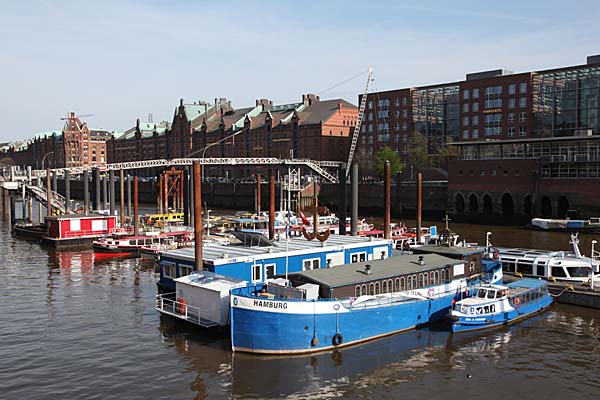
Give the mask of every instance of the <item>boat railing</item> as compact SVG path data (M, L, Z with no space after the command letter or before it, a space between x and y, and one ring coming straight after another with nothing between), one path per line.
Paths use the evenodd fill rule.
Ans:
M156 309L162 313L170 315L204 327L212 327L221 325L213 320L218 319L221 311L219 307L215 307L210 309L205 309L186 304L182 299L175 299L175 293L164 293L156 295Z
M102 230L73 230L69 231L65 231L64 233L64 237L66 238L70 238L86 236L95 236L102 235L106 234L106 231Z

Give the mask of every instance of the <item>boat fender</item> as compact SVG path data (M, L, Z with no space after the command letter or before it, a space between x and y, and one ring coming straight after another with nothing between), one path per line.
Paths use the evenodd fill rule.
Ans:
M178 298L177 301L176 307L176 311L180 314L185 314L186 303L184 299L182 298Z
M343 338L341 334L340 333L336 333L333 337L332 339L332 343L334 346L338 346L339 345L343 342Z
M314 336L311 341L311 345L314 347L318 346L319 345L319 341L317 337L315 336Z

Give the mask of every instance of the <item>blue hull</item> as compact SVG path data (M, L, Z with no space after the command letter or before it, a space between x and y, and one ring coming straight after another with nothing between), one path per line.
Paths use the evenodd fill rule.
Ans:
M465 317L461 316L458 320L452 323L452 332L456 333L467 332L492 328L517 322L532 315L542 311L550 306L553 301L551 295L547 295L537 300L529 303L521 307L517 310L512 310L505 312L482 316L473 316Z
M344 312L306 313L283 312L236 307L236 302L243 296L236 297L232 295L231 334L232 350L256 353L277 354L306 353L327 350L351 345L408 330L420 325L442 319L449 309L454 296L450 295L430 300L415 300L378 307L358 309L352 308ZM335 308L336 301L298 301L309 307L330 304ZM273 304L295 303L279 301L269 302Z

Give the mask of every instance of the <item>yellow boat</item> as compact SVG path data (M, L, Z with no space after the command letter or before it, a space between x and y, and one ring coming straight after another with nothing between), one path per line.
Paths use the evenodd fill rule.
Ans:
M183 222L184 216L183 211L178 213L154 214L150 214L144 215L143 222L147 225L165 225L171 223L178 223Z

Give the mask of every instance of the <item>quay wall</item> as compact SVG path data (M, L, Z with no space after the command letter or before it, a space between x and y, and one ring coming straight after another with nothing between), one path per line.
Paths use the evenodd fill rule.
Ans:
M210 207L223 209L242 210L253 210L255 206L254 196L256 184L252 183L237 183L205 182L203 186L202 201ZM392 185L391 192L391 211L393 217L413 217L416 213L416 183L405 182L398 185ZM383 217L384 209L384 188L382 183L364 183L359 185L359 215L364 216ZM423 216L434 218L443 216L447 205L447 184L443 182L423 182ZM339 186L334 184L322 184L318 202L333 211L338 211L339 194ZM157 184L153 182L139 182L139 195L140 203L151 204L157 202ZM77 203L83 199L83 182L73 180L70 185L71 196ZM268 182L261 186L261 202L263 210L268 210ZM351 185L347 186L347 215L349 215L351 204ZM276 209L279 209L280 193L280 186L276 184ZM58 191L64 195L64 181L58 179ZM117 205L120 200L119 186L117 182L115 190ZM89 197L93 202L93 196Z

